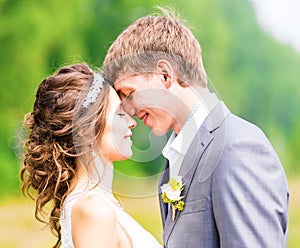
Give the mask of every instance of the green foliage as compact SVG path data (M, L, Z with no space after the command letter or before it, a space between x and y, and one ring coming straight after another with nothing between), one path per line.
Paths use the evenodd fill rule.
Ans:
M287 172L292 173L299 170L296 161L300 160L299 151L300 146L299 133L299 113L300 99L299 76L300 56L290 46L279 44L270 35L263 32L256 22L253 9L249 1L219 0L211 1L201 1L196 4L192 1L185 1L182 5L183 11L194 27L194 32L202 47L205 66L207 70L211 85L230 108L235 113L261 127L264 131L277 151Z
M299 136L300 117L298 113L300 94L298 71L300 64L300 56L287 46L279 44L261 30L256 23L253 10L249 1L218 0L204 1L167 1L147 0L142 2L137 0L83 0L79 1L69 0L60 1L56 0L35 1L21 0L16 1L0 0L0 47L1 51L0 62L0 81L1 85L0 98L1 109L0 118L0 173L3 177L0 181L0 193L2 194L18 190L19 163L16 157L22 146L22 140L18 131L24 114L32 109L35 91L40 81L59 67L64 64L86 61L94 67L100 67L106 51L111 43L124 28L137 18L155 11L153 7L157 4L174 6L188 21L203 50L204 61L210 80L210 86L215 88L232 111L257 124L265 131L279 154L284 166L289 173L296 172L300 158L299 151L300 145ZM122 173L138 176L153 175L159 173L165 160L151 148L163 142L153 138L149 141L149 130L140 123L134 131L135 153L132 160L116 163L117 170ZM156 158L152 161L145 158L150 155L137 150L146 150Z

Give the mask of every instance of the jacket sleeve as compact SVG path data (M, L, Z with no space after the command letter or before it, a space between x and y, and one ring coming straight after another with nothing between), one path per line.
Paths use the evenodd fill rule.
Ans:
M212 196L213 212L220 240L220 246L223 248L243 247L260 248L281 248L287 246L287 230L288 208L288 200L289 196L287 183L284 171L276 154L272 147L266 139L245 137L243 138L237 138L224 147L223 154L218 166L214 172L212 184Z

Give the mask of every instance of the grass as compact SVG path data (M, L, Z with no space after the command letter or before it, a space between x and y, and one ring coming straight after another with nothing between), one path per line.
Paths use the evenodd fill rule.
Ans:
M9 199L3 199L0 203L0 248L47 248L51 247L55 240L48 228L34 220L34 206L31 201L22 197L16 197ZM157 194L152 196L140 198L126 197L119 197L120 202L125 208L137 221L141 223L143 227L149 231L161 242L162 230ZM297 194L300 187L300 178L293 178L289 180L290 193L291 193L289 213L289 237L288 248L296 248L300 247L300 195Z
M296 248L300 247L300 196L299 192L300 184L300 179L299 177L297 178L293 178L289 179L290 198L289 217L289 232L288 247L291 248Z
M15 247L23 248L49 248L54 241L55 240L50 233L49 229L42 224L38 222L34 219L34 204L29 200L20 197L16 198L8 199L0 203L0 248L17 248Z

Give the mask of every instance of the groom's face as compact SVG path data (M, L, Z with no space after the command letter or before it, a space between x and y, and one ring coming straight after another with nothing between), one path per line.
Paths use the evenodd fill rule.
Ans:
M171 129L173 129L176 124L176 120L174 116L174 104L172 104L172 96L165 85L163 75L159 74L134 75L121 78L115 81L114 87L122 101L124 109L130 116L136 115L139 119L144 121L144 124L150 127L155 135L163 135Z

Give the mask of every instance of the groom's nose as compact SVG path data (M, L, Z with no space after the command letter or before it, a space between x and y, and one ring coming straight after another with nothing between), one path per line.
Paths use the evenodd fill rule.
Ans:
M134 117L132 116L136 115L136 109L132 101L131 101L126 98L125 97L122 101L122 105L124 110L129 116Z

